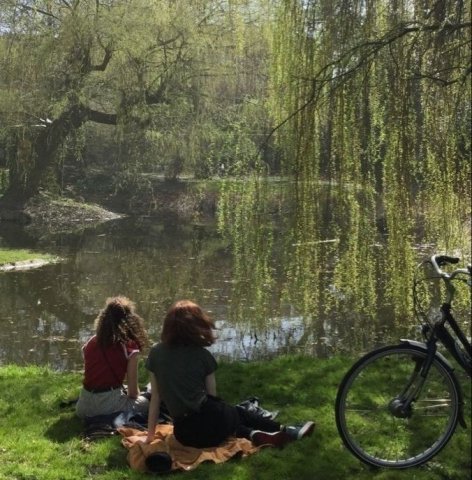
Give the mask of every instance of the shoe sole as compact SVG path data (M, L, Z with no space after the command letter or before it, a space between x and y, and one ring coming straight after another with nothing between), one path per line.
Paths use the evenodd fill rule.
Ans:
M315 423L310 421L310 422L305 423L305 424L300 430L297 437L299 439L303 438L312 434L315 428Z
M271 446L281 448L293 440L289 435L281 431L272 433L260 431L254 431L251 439L255 446Z

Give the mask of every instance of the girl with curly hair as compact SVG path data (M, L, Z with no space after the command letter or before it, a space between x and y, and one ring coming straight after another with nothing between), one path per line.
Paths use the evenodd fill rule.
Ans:
M139 395L138 378L138 360L140 351L147 345L148 339L143 320L135 311L135 304L126 297L119 296L107 299L105 306L100 312L95 321L95 333L82 348L84 363L84 373L83 384L76 407L76 412L79 417L83 418L122 412L134 411L146 415L149 402L146 398ZM127 390L122 389L125 378L127 383Z
M145 366L150 372L152 393L149 409L147 443L153 442L161 401L165 404L173 420L175 438L184 445L199 448L216 447L231 436L248 438L256 445L269 445L281 447L289 442L311 434L314 428L314 423L309 421L297 426L284 426L275 421L229 404L217 397L215 373L217 366L216 360L206 348L214 343L214 323L200 306L189 300L181 300L173 304L165 317L161 337L161 343L152 346Z

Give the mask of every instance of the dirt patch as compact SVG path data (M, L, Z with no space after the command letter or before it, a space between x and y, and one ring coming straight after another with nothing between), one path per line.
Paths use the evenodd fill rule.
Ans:
M57 233L78 230L122 217L122 215L109 211L97 205L78 202L70 199L62 199L52 198L45 195L41 195L30 200L25 209L24 212L29 218L28 230L33 230L48 231L48 233Z

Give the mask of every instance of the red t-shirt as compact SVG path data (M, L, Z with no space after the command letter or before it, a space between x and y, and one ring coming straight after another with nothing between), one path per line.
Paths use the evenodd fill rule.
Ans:
M125 344L121 343L116 343L104 349L100 348L98 345L96 336L92 336L82 348L85 369L83 385L88 390L102 389L119 387L123 384L126 374L128 361L131 356L139 352L139 348L135 341L130 341Z

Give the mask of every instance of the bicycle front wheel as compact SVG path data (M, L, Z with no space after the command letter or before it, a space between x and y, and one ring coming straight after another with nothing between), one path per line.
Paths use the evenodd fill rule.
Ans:
M458 420L460 396L455 378L446 363L436 356L423 384L421 375L427 354L425 349L412 345L406 344L381 348L369 353L358 361L345 376L339 388L336 400L336 421L339 432L346 447L363 462L378 467L405 468L419 465L427 461L439 452L446 444L454 432ZM411 403L405 400L413 398Z

